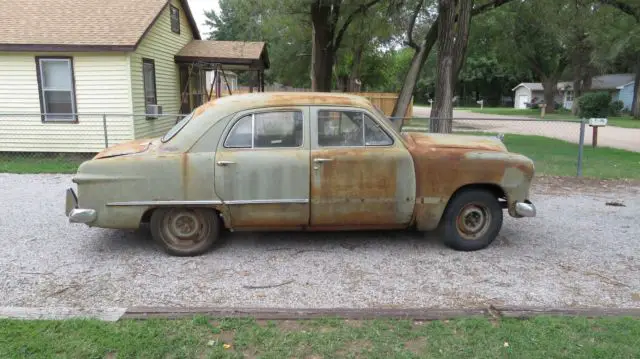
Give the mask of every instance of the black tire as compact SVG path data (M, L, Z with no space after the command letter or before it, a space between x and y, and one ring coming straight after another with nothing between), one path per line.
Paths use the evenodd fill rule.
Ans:
M215 211L210 209L198 208L189 208L178 207L174 208L161 208L154 211L151 217L150 226L153 239L157 241L168 254L175 256L195 256L203 254L213 247L214 243L218 242L220 231L220 221Z
M500 204L494 194L489 191L474 189L468 189L458 193L451 199L446 208L440 226L440 231L444 239L445 245L456 250L465 251L473 251L483 249L490 245L497 236L502 226L503 220L503 212Z

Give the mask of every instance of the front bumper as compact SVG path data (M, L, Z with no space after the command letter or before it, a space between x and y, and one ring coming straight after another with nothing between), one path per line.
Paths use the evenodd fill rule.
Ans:
M87 224L95 221L96 217L96 211L92 209L85 209L79 208L77 196L71 187L66 190L66 201L65 205L66 209L65 213L69 219L69 223L80 223Z
M536 208L533 203L532 203L528 200L523 201L525 202L516 202L515 207L515 212L518 216L523 217L535 217L536 215Z

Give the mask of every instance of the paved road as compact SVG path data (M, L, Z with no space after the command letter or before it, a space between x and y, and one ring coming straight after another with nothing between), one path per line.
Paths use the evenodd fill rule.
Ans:
M490 132L525 134L538 135L578 143L579 139L580 126L578 123L564 122L552 120L546 121L499 121L509 119L514 120L531 119L526 117L518 116L509 116L473 113L469 111L454 110L454 118L465 119L455 121L455 127L460 128ZM631 151L640 152L640 129L632 129L608 126L598 130L598 145L602 147L609 147L623 149ZM414 117L429 117L430 108L415 106L414 111ZM586 126L585 144L592 145L592 129Z
M215 306L220 307L312 307L395 308L476 307L490 304L555 307L563 306L640 307L640 227L636 218L640 208L640 186L601 184L583 189L576 183L538 184L534 190L533 200L538 204L539 218L519 220L507 218L500 236L488 249L471 253L457 252L444 247L439 239L411 232L228 234L225 242L217 250L195 258L168 257L149 238L145 231L107 230L69 224L63 214L65 189L70 183L70 175L0 175L0 248L0 306L41 307ZM622 201L627 207L605 206L608 200ZM250 290L249 286L281 285L274 288Z

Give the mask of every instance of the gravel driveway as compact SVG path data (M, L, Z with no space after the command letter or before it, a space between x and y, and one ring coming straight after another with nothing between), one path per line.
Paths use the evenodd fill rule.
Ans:
M488 249L470 253L455 252L443 246L437 238L426 238L414 232L229 234L220 248L201 257L181 258L167 256L147 236L146 232L92 229L82 225L70 225L63 214L65 189L70 183L70 175L20 175L0 174L0 195L4 208L0 212L0 243L3 249L0 258L0 306L94 307L165 306L268 307L352 307L417 308L438 307L457 308L489 305L640 307L640 226L636 218L640 210L640 185L609 182L597 184L543 179L536 185L533 199L539 208L539 218L516 220L507 217L501 235ZM606 206L606 201L618 201L627 206ZM275 288L257 289L250 287L279 285Z

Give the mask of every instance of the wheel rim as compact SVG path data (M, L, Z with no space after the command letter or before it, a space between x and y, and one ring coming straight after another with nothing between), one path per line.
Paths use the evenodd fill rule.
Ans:
M167 214L163 219L162 224L162 230L163 238L169 245L182 248L189 248L197 245L204 241L209 234L210 229L201 212L189 209L174 209Z
M457 217L457 229L462 238L469 240L475 240L483 236L489 229L491 221L491 211L485 206L480 204L472 203L473 204L468 204L462 208Z

